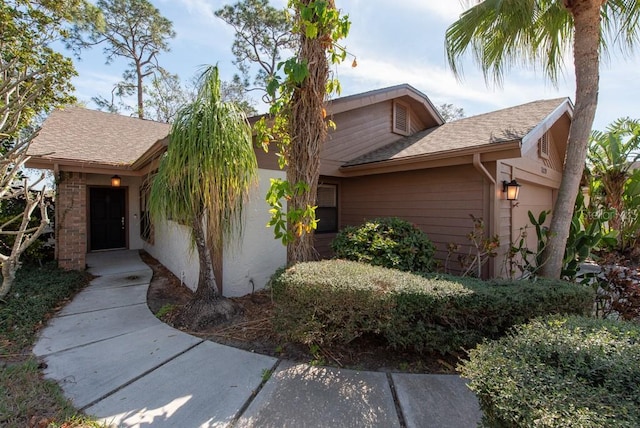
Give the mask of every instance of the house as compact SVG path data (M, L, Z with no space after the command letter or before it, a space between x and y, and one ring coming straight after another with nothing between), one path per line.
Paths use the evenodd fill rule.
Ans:
M470 215L485 219L487 235L499 235L502 255L528 222L527 211L538 212L551 209L560 183L563 161L572 115L572 104L568 98L538 101L489 113L445 123L427 96L407 84L336 99L328 103L327 111L338 127L330 133L321 155L321 174L317 198L319 226L315 234L316 251L323 257L331 257L330 242L341 227L379 216L399 216L419 226L437 246L437 257L444 260L449 242L468 246L467 236L473 226ZM186 228L171 222L150 226L145 205L150 178L168 142L169 125L74 107L52 112L30 147L30 167L52 169L57 177L58 194L56 204L57 259L62 267L82 270L87 252L117 248L144 249L163 263L188 285L194 287L197 281L198 260L189 250ZM230 296L242 295L264 286L273 272L285 263L285 249L265 226L268 220L268 207L264 199L270 178L283 178L275 157L257 148L260 184L251 194L243 238L218 255L224 294ZM516 180L521 186L519 200L506 200L504 183ZM501 275L504 257L496 257L486 269L487 276ZM119 186L113 186L111 179L120 178Z

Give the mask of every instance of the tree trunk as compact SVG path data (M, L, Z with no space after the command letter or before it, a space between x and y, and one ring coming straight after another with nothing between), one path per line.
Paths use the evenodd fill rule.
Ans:
M16 259L11 256L2 262L2 277L3 275L2 283L0 286L0 299L4 299L10 290L15 280L15 276L19 266Z
M198 283L194 298L203 302L212 302L220 297L216 280L210 249L206 242L205 234L201 219L197 217L193 223L193 231L199 262L199 276Z
M319 33L315 39L307 38L303 31L300 37L300 49L299 58L306 61L308 65L309 75L299 88L295 90L291 102L291 114L289 124L291 143L289 149L289 163L287 167L287 181L293 186L301 181L309 186L308 192L298 192L288 203L288 209L305 209L309 206L314 206L316 202L317 185L320 172L320 153L327 135L327 128L324 116L324 106L329 69L326 53L327 44L330 39L330 35ZM313 243L313 233L303 233L298 236L295 224L288 224L289 229L297 238L287 246L287 259L289 265L304 261L315 260L316 254ZM334 2L330 0L328 7L335 8ZM311 0L306 0L301 3L309 4Z
M194 331L202 330L208 327L227 322L242 313L242 309L234 302L221 296L218 290L210 249L206 241L204 229L200 218L196 217L193 222L193 233L199 260L199 278L197 288L193 297L180 311L173 323L179 327L185 327Z
M138 117L142 120L144 117L143 93L143 84L142 71L140 65L136 63L137 90L137 103Z
M601 11L603 0L564 0L564 4L572 15L574 20L574 60L576 80L576 90L574 115L570 130L562 179L550 226L550 237L543 256L546 261L541 270L541 275L550 278L560 278L563 265L563 260L576 198L584 169L590 134L596 112L599 86L599 62Z

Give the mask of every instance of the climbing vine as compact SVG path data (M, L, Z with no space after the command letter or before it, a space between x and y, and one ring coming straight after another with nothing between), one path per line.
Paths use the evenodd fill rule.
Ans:
M270 206L271 218L268 225L274 227L275 236L287 245L288 264L313 259L312 233L318 222L315 216L315 200L319 175L320 151L326 137L328 128L336 125L327 117L324 104L328 95L340 93L340 82L330 74L329 66L343 62L349 53L339 42L347 36L350 26L350 20L336 9L333 0L290 0L288 6L292 23L292 30L299 38L297 54L277 66L284 76L274 76L266 87L270 98L276 100L270 107L269 118L262 118L255 126L258 139L266 152L274 145L280 168L287 171L287 180L273 179L266 199Z

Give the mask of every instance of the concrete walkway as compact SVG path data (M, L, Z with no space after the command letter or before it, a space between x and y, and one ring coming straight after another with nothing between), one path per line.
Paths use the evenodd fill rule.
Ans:
M76 407L115 426L136 427L423 427L455 428L475 427L481 416L476 398L459 377L452 375L423 375L357 371L298 364L202 340L172 328L157 320L147 307L146 294L153 271L139 259L137 250L89 254L87 258L89 272L98 277L57 315L42 332L33 352L46 362L45 376L57 381Z

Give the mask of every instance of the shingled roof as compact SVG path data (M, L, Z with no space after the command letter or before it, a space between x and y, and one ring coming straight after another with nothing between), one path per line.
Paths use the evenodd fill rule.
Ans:
M129 117L116 114L91 110L79 107L67 107L62 110L55 110L46 120L40 132L31 143L28 154L50 160L63 159L67 161L83 162L95 164L119 166L130 166L143 155L159 140L163 139L169 134L170 128L169 124Z
M347 167L385 161L395 160L444 152L451 152L514 141L520 141L537 126L569 99L559 98L556 99L536 101L521 105L446 123L438 127L428 129L408 137L402 138L388 145L358 157L345 163L342 167Z

